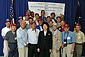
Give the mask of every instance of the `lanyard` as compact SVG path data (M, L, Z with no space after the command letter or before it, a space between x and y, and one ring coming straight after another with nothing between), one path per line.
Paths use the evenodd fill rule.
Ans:
M64 37L65 41L67 39L69 32L70 31L68 31L66 39L65 38L65 34L66 34L64 31Z

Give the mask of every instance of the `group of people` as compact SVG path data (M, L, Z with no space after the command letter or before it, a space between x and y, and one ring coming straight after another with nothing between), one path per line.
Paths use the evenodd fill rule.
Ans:
M81 57L82 55L82 51L84 42L85 42L84 34L81 30L80 32L81 26L80 24L76 24L75 27L75 31L73 31L73 32L69 30L70 28L68 24L67 25L64 19L64 15L60 14L62 15L56 17L56 15L53 11L50 15L50 16L45 17L45 11L43 10L41 11L41 15L40 17L38 13L34 13L33 11L27 10L27 11L24 17L20 16L18 19L19 24L15 25L17 24L12 24L10 23L10 19L7 19L5 25L6 23L6 27L2 28L2 36L4 39L4 47L3 49L4 57L9 57L7 56L12 57L67 57L65 56L70 57Z

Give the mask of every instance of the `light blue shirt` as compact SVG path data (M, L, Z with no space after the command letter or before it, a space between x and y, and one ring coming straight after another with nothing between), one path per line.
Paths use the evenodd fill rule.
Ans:
M24 30L20 27L17 31L17 40L18 48L24 48L26 46L26 42L28 45L28 40L27 33L27 29L24 29Z
M76 42L75 41L75 37L73 32L69 31L68 32L66 35L65 31L63 31L62 34L62 43L64 43L64 39L68 38L67 39L67 44L70 43Z
M29 28L27 32L28 34L28 42L31 44L37 44L38 43L38 39L39 33L40 32L37 28L34 32L31 27L30 30Z
M53 35L55 35L57 31L57 28L56 31L55 30Z

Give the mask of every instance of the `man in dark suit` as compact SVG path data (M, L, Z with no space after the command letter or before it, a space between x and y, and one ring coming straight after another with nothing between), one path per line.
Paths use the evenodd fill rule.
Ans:
M45 11L43 10L41 10L41 16L38 18L40 18L44 21L42 22L46 22L46 17L43 15L45 15Z

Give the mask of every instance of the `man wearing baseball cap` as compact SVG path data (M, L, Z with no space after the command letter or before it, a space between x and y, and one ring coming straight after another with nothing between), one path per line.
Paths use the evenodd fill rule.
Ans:
M3 38L4 38L7 32L11 30L10 25L10 19L6 19L6 23L5 21L6 27L2 28L2 30L1 34ZM8 52L6 42L6 40L4 40L4 48L3 49L4 57L8 57Z
M61 25L61 17L59 16L56 17L58 27L62 26Z
M64 30L65 20L61 20L61 26L57 28L60 32L63 32Z
M75 40L76 40L74 52L74 57L82 57L81 54L82 56L82 51L84 42L85 42L84 34L81 30L80 32L81 26L80 24L76 24L75 27L75 31L73 32L75 36Z
M12 30L6 33L6 37L5 35L4 40L6 40L7 49L9 53L9 57L14 57L12 56L17 57L18 57L18 51L17 46L17 42L16 29L17 25L16 24L12 24L11 27Z
M19 24L17 24L17 30L20 26L20 23L23 19L21 15L18 19Z
M66 24L64 26L64 31L62 33L62 44L63 52L62 57L67 57L65 56L69 57L73 57L73 55L75 44L75 37L73 32L69 31L69 26L70 25Z
M33 20L33 18L31 17L29 17L29 23L25 25L27 26L25 27L27 30L31 28L31 23Z
M25 20L26 24L29 24L29 14L25 14Z
M51 14L51 19L53 22L54 23L58 22L57 21L55 18L55 13L53 11Z
M35 27L41 31L43 30L42 27L43 20L41 18L39 19L38 20L39 25L38 25Z
M27 34L28 32L28 43L29 41L28 48L29 51L28 52L28 57L33 57L33 55L36 57L38 57L37 47L38 37L40 31L37 29L36 28L36 23L37 22L33 21L31 23L31 27L33 28L28 29Z
M36 25L39 25L38 21L39 17L39 14L37 13L36 12L34 20L36 23Z

